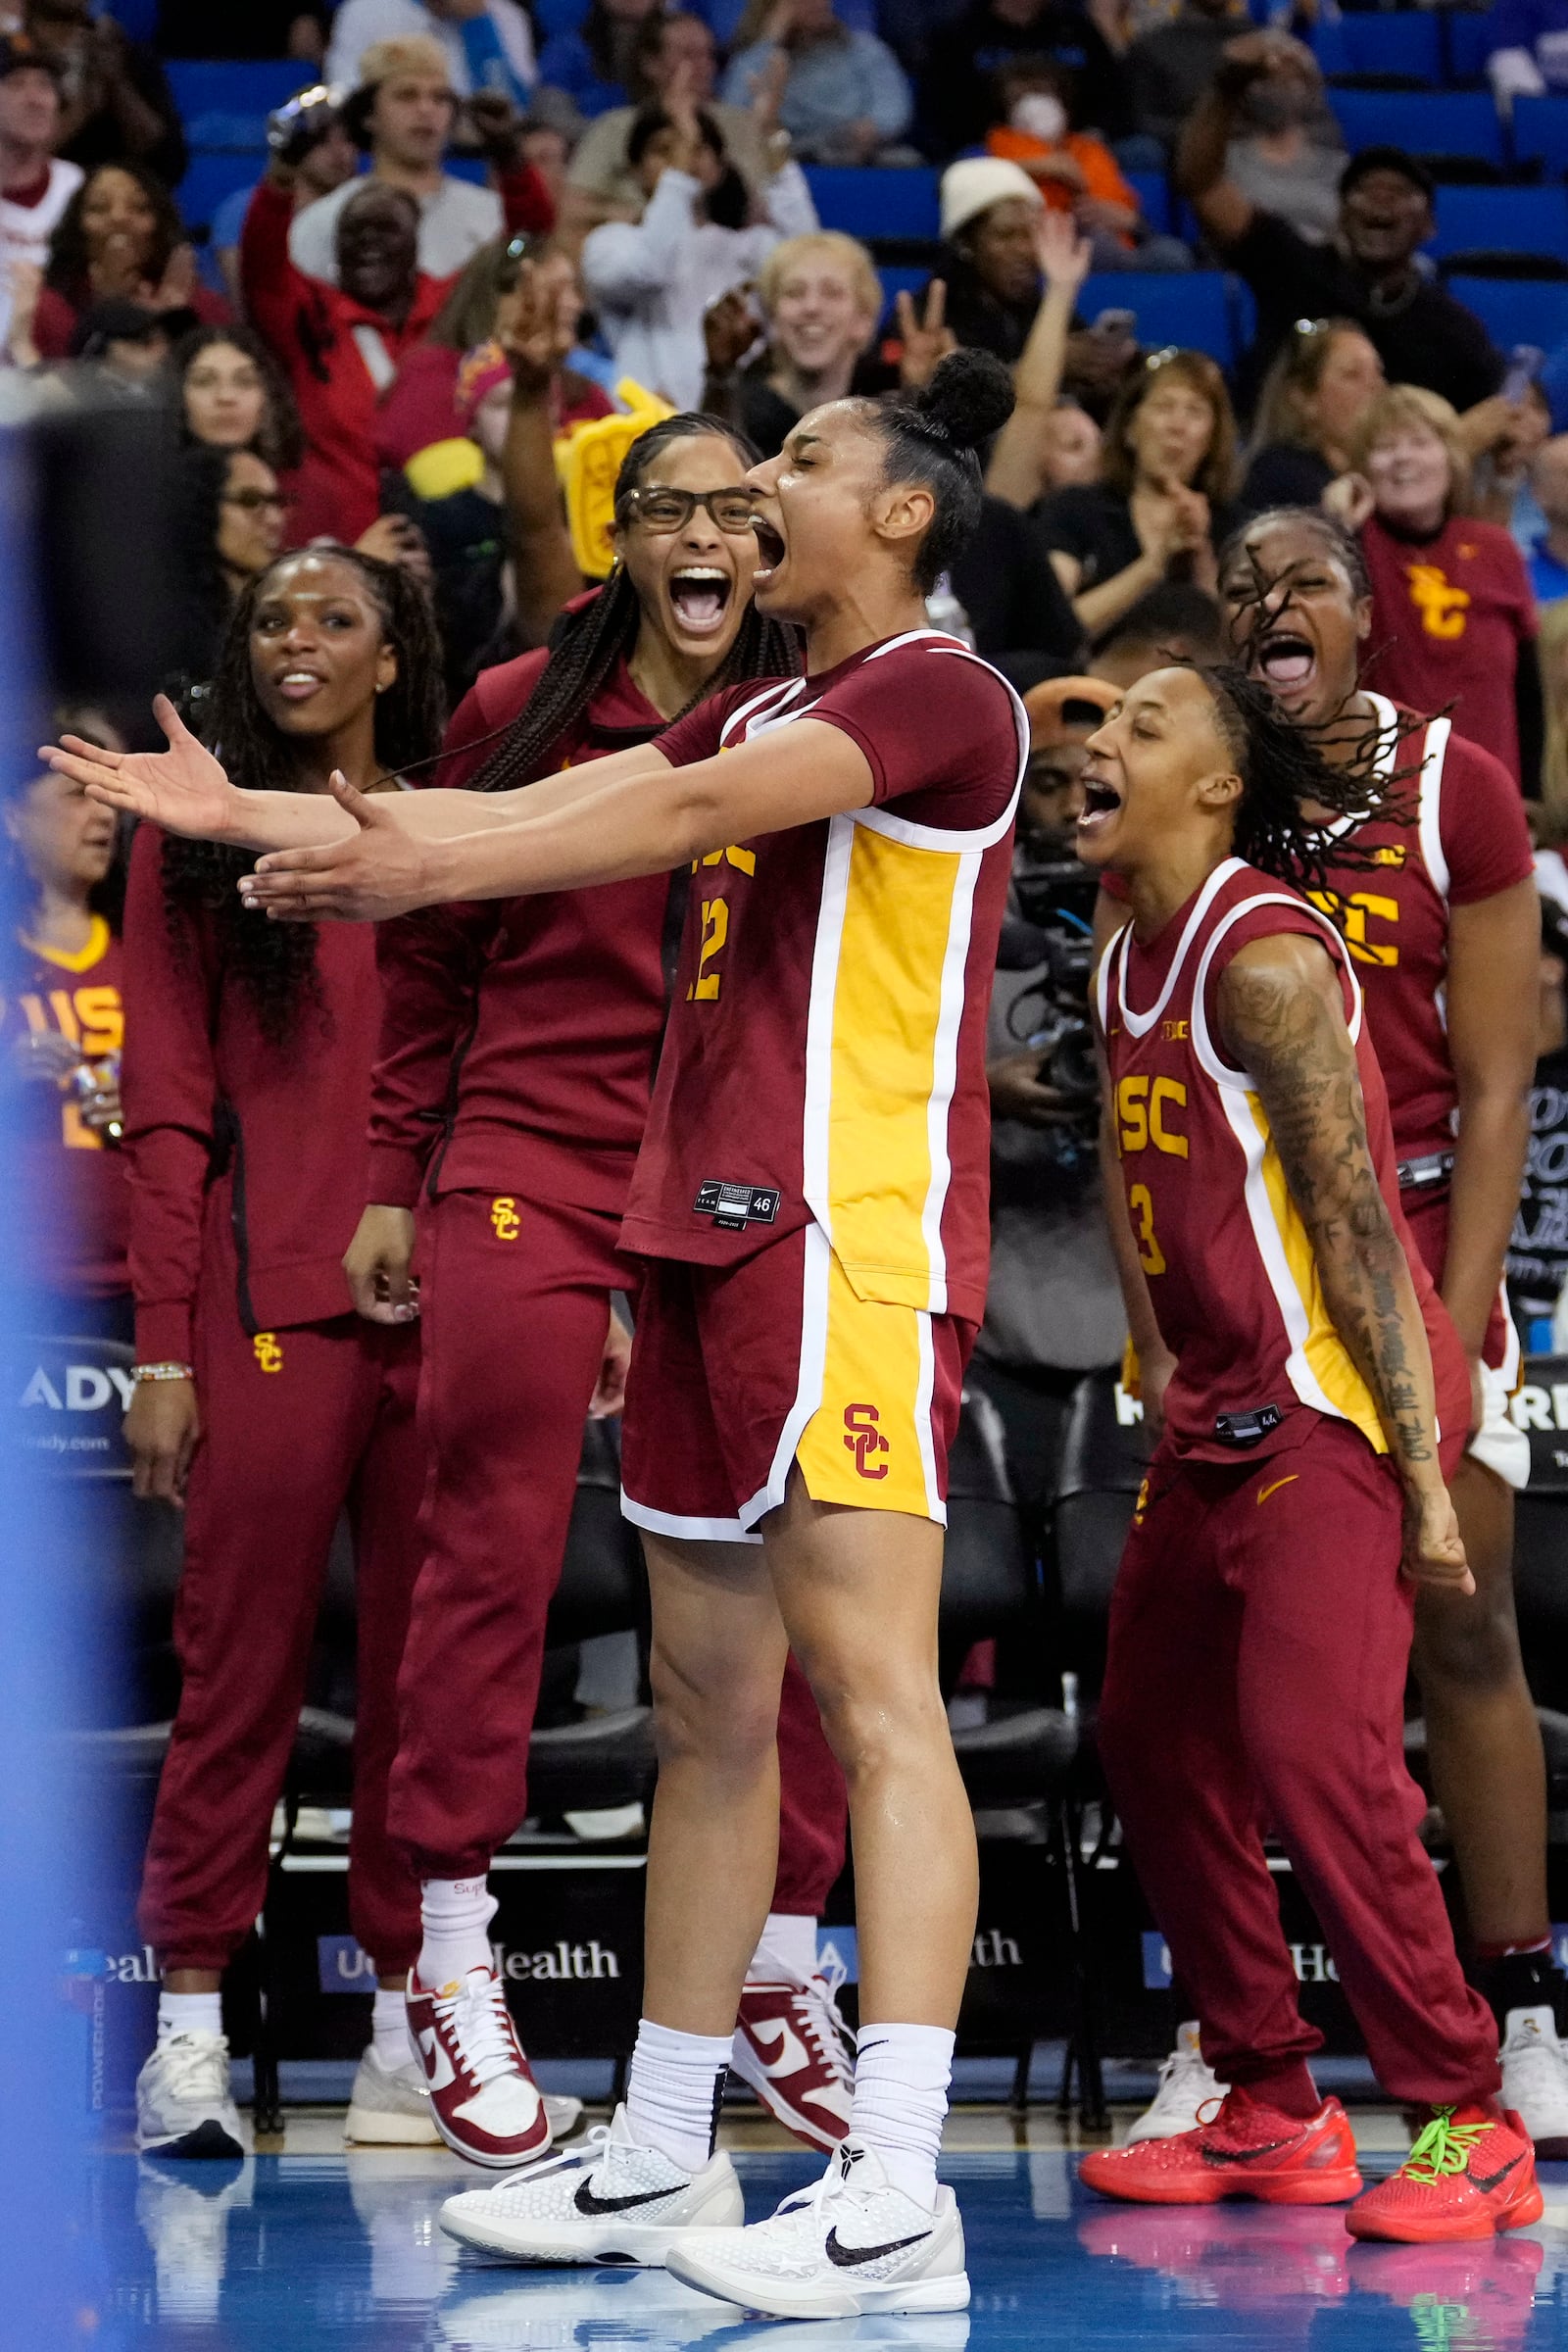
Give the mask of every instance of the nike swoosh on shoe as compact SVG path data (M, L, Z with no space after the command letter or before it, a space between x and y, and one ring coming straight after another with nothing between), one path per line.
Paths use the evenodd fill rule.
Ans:
M871 2246L844 2248L838 2239L836 2229L831 2229L825 2241L825 2250L830 2261L838 2268L849 2268L867 2263L921 2242L932 2234L929 2230L918 2232L904 2239Z
M1246 2165L1295 2144L1293 2137L1239 2150L1227 2150L1204 2145L1200 2151L1204 2162L1215 2166L1232 2165Z
M617 2214L664 2199L677 2192L674 2186L624 2196L607 2199L598 2198L585 2180L575 2192L574 2203L578 2212L587 2217L602 2217Z
M1468 2174L1473 2186L1484 2193L1489 2192L1500 2184L1524 2160L1522 2156L1516 2156L1490 2177L1479 2176L1472 2168Z

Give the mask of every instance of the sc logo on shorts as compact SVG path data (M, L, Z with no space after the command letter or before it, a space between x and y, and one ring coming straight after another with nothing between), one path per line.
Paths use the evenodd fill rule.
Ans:
M887 1461L874 1462L876 1456L889 1454L889 1442L878 1429L879 1413L875 1406L868 1404L850 1404L844 1411L845 1435L843 1444L854 1454L857 1475L869 1480L883 1480L889 1473Z
M514 1196L500 1196L492 1200L490 1214L493 1228L498 1239L505 1242L516 1241L521 1230Z

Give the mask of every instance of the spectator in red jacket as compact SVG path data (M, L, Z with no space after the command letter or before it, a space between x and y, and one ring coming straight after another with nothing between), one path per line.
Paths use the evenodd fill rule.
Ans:
M454 280L429 276L418 269L419 205L409 192L374 180L357 188L339 216L336 231L337 285L304 275L289 258L293 168L275 157L253 198L241 236L241 275L248 314L290 378L308 445L298 483L293 535L303 540L321 532L352 543L376 519L379 502L373 421L377 401L393 380L402 358L423 340ZM502 181L509 226L525 228L534 211L535 175L525 171Z
M419 1943L417 1886L385 1840L386 1781L395 1744L395 1682L417 1557L415 1521L424 1474L414 1422L419 1345L412 1316L384 1329L356 1317L340 1262L366 1199L370 1068L381 1013L371 928L289 931L246 916L234 887L248 857L168 838L150 824L136 835L127 899L124 983L133 1044L124 1074L138 1379L125 1426L137 1493L184 1502L185 1560L175 1621L183 1687L148 1843L141 1922L165 1968L157 2045L138 2081L138 2144L173 2156L240 2154L219 2001L221 1973L254 1922L266 1889L270 1824L294 1740L326 1559L339 1511L348 1510L355 1543L360 1644L349 1904L355 1932L389 1984L348 2124L358 2139L434 2138L419 2076L410 2076L399 1986ZM441 737L440 658L426 598L404 570L335 548L285 556L245 589L227 631L206 721L239 770L259 787L323 793L335 768L372 788L434 753Z
M230 317L226 302L197 282L194 256L172 198L151 172L134 163L116 163L95 169L73 196L54 232L32 331L40 357L52 360L67 358L79 318L98 299L124 299L170 314L172 333L194 324L223 322Z

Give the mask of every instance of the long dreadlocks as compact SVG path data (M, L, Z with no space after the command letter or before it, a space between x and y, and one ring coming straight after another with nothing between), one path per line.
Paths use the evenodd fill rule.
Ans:
M471 789L490 792L516 788L549 773L559 745L613 672L620 660L631 656L642 620L642 607L624 567L618 567L605 587L559 627L550 660L527 706L472 780ZM687 708L731 684L752 678L794 675L802 664L796 632L761 617L750 604L729 652L715 672L699 688ZM674 442L702 435L725 441L748 465L757 463L759 452L737 431L707 415L685 413L661 420L631 443L617 474L613 495L616 520L626 520L628 496L645 482L655 462Z
M173 937L182 940L189 911L198 907L211 918L222 967L248 994L265 1036L274 1047L287 1045L302 1002L319 1003L316 964L316 926L262 921L242 909L235 885L255 864L255 853L170 836L164 844L162 873L166 910ZM342 546L315 551L357 569L381 616L384 638L397 655L397 676L374 704L374 752L388 776L436 756L444 722L441 650L428 595L405 570ZM255 612L278 568L277 564L246 585L230 617L212 685L192 725L244 788L288 792L302 789L300 744L277 729L261 706L252 669L251 639Z

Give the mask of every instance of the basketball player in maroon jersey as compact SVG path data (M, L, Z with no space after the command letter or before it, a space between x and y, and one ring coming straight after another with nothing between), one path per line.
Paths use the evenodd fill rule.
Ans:
M1476 1595L1418 1592L1413 1661L1422 1690L1432 1774L1454 1845L1483 1987L1500 2023L1505 2104L1521 2114L1541 2156L1568 2155L1568 2059L1558 2034L1565 1989L1551 1960L1545 1875L1545 1779L1539 1727L1520 1659L1512 1592L1513 1488L1528 1477L1529 1447L1506 1411L1520 1353L1500 1286L1527 1134L1539 932L1531 846L1517 785L1499 761L1452 733L1446 718L1406 734L1391 704L1356 685L1371 609L1357 542L1316 510L1275 510L1254 517L1224 551L1220 580L1240 658L1335 766L1387 767L1396 759L1419 771L1398 807L1355 828L1352 866L1327 879L1365 996L1368 1022L1388 1088L1404 1213L1472 1362L1472 1436L1451 1486ZM1200 2103L1222 2092L1186 2027L1154 2106L1134 2126L1134 2138L1191 2128ZM1141 1370L1146 1409L1155 1403L1167 1370L1156 1353ZM1124 910L1105 898L1102 919L1112 928Z
M1468 1435L1469 1380L1461 1348L1403 1220L1385 1092L1348 951L1334 926L1291 886L1323 887L1323 846L1302 806L1358 819L1388 785L1326 764L1260 685L1238 670L1162 669L1139 682L1089 743L1079 855L1125 882L1132 914L1099 965L1096 1007L1124 1216L1112 1218L1134 1330L1156 1329L1172 1357L1161 1438L1140 1498L1113 1600L1099 1743L1138 1875L1202 2018L1205 2050L1230 2088L1213 2119L1184 2133L1087 2156L1081 2177L1101 2193L1152 2203L1206 2203L1237 2194L1279 2203L1336 2203L1361 2189L1353 2139L1339 2102L1320 2099L1305 2062L1321 2038L1302 2022L1260 1831L1272 1825L1313 1905L1382 2082L1428 2117L1398 2173L1362 2194L1347 2219L1354 2236L1428 2241L1522 2226L1543 2212L1529 2137L1501 2105L1492 2014L1461 1975L1436 1877L1416 1833L1422 1802L1402 1764L1402 1702L1415 1585L1473 1590L1446 1483Z
M619 1407L597 1384L609 1342L622 1384L628 1336L612 1316L612 1297L634 1279L616 1245L666 1014L671 884L662 873L590 891L431 909L381 928L377 938L383 1023L371 1097L370 1198L346 1262L358 1308L373 1322L420 1316L420 1412L433 1465L420 1518L423 1552L399 1684L401 1736L389 1790L389 1832L419 1872L423 1933L408 1995L409 2038L422 2060L437 2127L461 2155L504 2171L542 2155L551 2135L490 1951L490 1862L527 1811L527 1763L549 1607L565 1546L586 1411ZM749 599L757 549L744 474L758 453L710 417L666 417L633 442L614 486L616 566L609 582L568 609L554 645L484 672L453 716L438 783L500 792L648 741L714 687L777 675L796 660L790 633L758 617ZM799 1667L790 1667L780 1709L780 1876L738 2017L733 2064L778 2118L811 2144L830 2149L849 2128L851 2071L841 2023L816 1965L816 1917L845 1861L845 1789Z
M973 1822L953 1755L935 1669L947 1463L968 1349L983 1311L988 1251L985 1026L1028 728L1016 696L965 647L929 626L924 602L979 519L978 445L1010 412L1010 379L987 354L956 352L910 402L836 401L803 418L778 459L757 468L760 611L805 627L807 676L725 690L650 745L510 795L408 794L391 823L346 787L339 822L322 827L271 796L241 794L166 712L171 751L132 761L67 745L52 757L114 804L270 851L243 895L274 915L381 919L427 904L572 889L694 863L694 883L671 1017L622 1239L646 1263L627 1396L622 1469L628 1513L643 1529L653 1591L662 1769L650 1841L646 2002L625 2106L592 2147L448 2204L442 2221L466 2242L530 2261L661 2260L685 2280L754 2311L808 2318L962 2309L969 2295L958 2211L934 2173L977 1899ZM748 2230L729 2158L710 2153L736 2002L772 1885L778 1802L775 1730L781 1671L791 1646L804 1665L849 1783L862 1966L852 2130L819 2186Z

